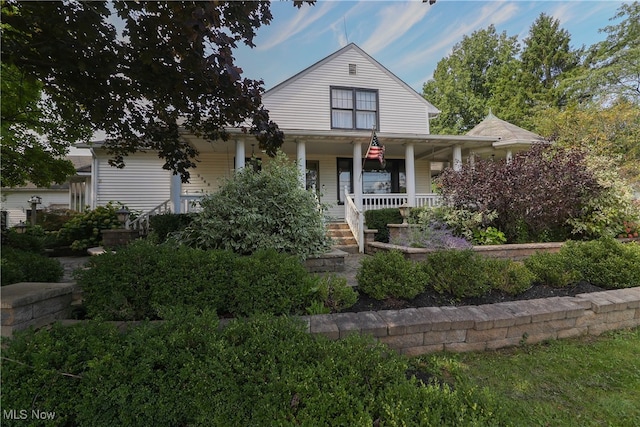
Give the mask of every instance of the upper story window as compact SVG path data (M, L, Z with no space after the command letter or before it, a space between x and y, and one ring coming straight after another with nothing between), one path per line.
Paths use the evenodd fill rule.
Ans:
M378 90L367 89L331 87L331 124L332 128L348 129L365 129L370 130L375 126L377 129L378 119Z

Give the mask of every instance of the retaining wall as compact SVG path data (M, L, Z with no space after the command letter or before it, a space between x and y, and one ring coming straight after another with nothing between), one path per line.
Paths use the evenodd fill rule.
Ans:
M37 328L45 326L58 320L68 318L70 313L73 296L77 286L73 283L46 283L25 282L4 286L1 290L2 295L1 304L1 336L11 336L14 331L25 329L31 326Z
M404 354L417 355L445 350L456 352L496 349L547 340L589 335L598 335L606 331L640 326L640 287L584 294L573 297L561 297L509 302L476 306L416 308L370 312L329 314L303 317L310 333L338 339L354 333L371 335L379 341Z

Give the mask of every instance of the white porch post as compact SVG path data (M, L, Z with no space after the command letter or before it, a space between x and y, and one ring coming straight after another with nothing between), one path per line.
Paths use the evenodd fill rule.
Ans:
M453 148L453 169L456 171L460 171L462 168L462 149L460 145L455 145Z
M354 201L358 210L362 212L363 208L362 180L363 176L362 165L362 143L358 142L353 142L353 172L354 194Z
M300 184L303 189L306 188L306 150L305 141L296 140L297 155L296 159L299 171L299 178Z
M235 155L235 170L237 171L245 167L245 147L244 140L236 140L235 143L236 154Z
M506 157L506 161L507 163L511 163L513 156L512 150L507 150Z
M415 181L415 168L414 147L414 143L407 143L405 146L405 171L406 187L408 202L408 206L415 207L416 192Z
M171 176L170 187L170 196L172 212L176 214L181 213L181 205L180 201L181 189L181 174L174 174Z

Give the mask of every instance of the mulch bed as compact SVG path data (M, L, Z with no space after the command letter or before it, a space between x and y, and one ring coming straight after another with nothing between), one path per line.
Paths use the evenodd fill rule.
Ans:
M574 296L578 294L605 291L605 289L592 285L586 282L580 282L575 285L564 288L555 288L544 285L537 285L533 286L523 293L516 295L511 295L498 291L492 291L485 295L480 297L466 298L458 300L449 295L442 295L432 290L427 291L410 300L395 299L391 298L381 301L371 298L361 292L358 299L354 305L341 312L354 312L388 310L394 310L408 308L448 306L462 306L492 304L502 302L566 296Z

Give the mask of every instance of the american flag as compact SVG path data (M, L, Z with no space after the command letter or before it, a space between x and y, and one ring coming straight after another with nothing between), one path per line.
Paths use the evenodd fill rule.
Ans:
M372 139L371 140L366 158L372 160L378 159L382 165L384 162L384 157L385 147L380 145L375 131L373 131Z

